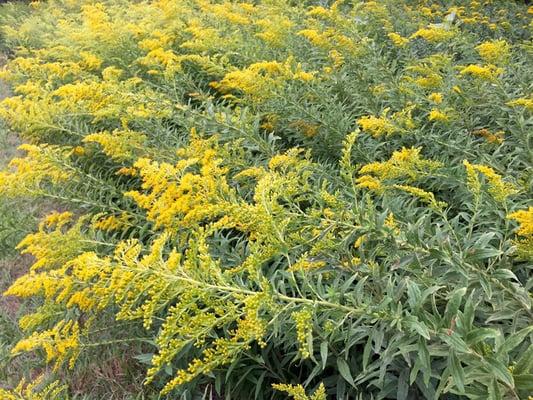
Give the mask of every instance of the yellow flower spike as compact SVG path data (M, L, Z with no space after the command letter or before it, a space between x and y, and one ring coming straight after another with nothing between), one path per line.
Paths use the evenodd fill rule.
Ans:
M430 26L427 28L422 28L417 31L411 35L410 39L418 38L422 38L429 42L436 43L446 41L454 37L455 33L452 31L442 27L434 26Z
M493 81L497 79L504 71L504 69L496 67L496 66L491 64L484 66L472 64L465 67L460 70L459 74L463 76L466 75L470 76L484 80Z
M75 362L79 355L80 349L80 329L77 321L67 321L62 320L52 328L48 330L40 332L35 332L27 338L21 340L15 345L11 351L15 355L24 352L30 352L40 348L45 350L48 362L54 361L54 369L58 369L65 361L68 361L69 367L73 368Z
M303 310L296 311L292 313L292 317L296 325L297 340L301 357L305 359L310 357L309 347L309 343L312 343L312 332L313 328L312 321L312 314L310 310L306 309L301 309Z
M95 55L91 53L82 51L80 54L81 60L81 65L89 70L94 70L99 69L103 61Z
M67 397L67 393L68 386L60 383L60 381L54 381L44 386L45 373L33 379L31 383L26 382L24 378L21 380L15 388L11 390L0 388L0 398L3 400L50 400L63 399Z
M364 116L356 120L363 131L369 133L375 137L388 136L396 132L397 132L397 127L393 123L391 119L387 115L388 109L385 109L380 117L370 115Z
M404 37L403 37L397 33L393 32L392 32L388 34L388 36L389 38L396 47L404 47L409 43L409 39Z
M429 114L428 119L429 121L448 122L450 118L447 114L437 109L432 109Z
M43 145L36 146L36 145L24 144L18 147L28 154L23 158L15 158L10 162L9 166L11 170L4 171L0 171L0 194L11 197L25 195L34 195L40 192L42 183L48 182L54 184L59 184L67 180L72 176L68 169L63 168L62 164L67 162L69 155L72 151L72 148Z
M399 151L395 151L389 160L384 162L376 162L365 165L358 171L362 175L372 175L381 181L386 180L402 178L406 178L410 180L415 180L430 173L441 167L442 163L435 161L423 159L420 155L421 148L403 148Z
M433 193L424 190L419 188L407 185L393 185L393 188L397 189L410 194L418 198L423 202L428 204L432 208L436 210L441 210L447 206L447 203L441 201L437 201Z
M322 268L326 266L326 262L322 261L311 260L308 255L303 255L299 260L290 266L289 271L296 271L307 272L315 270Z
M95 229L98 229L104 231L116 231L122 229L126 227L131 226L131 222L130 221L131 217L128 213L124 212L118 215L110 215L102 217L101 216L90 225Z
M90 134L84 137L83 142L88 143L92 142L100 144L104 153L116 161L123 161L133 159L136 153L140 152L144 148L147 137L142 133L129 130L116 130L111 133L106 131L97 133Z
M513 100L506 103L508 105L512 107L523 107L528 110L528 111L533 112L533 98L520 98Z
M306 396L305 388L301 385L278 384L274 384L271 386L275 389L286 393L294 399L292 400L327 400L325 388L322 382L312 396Z
M530 207L526 210L521 210L508 214L507 218L517 221L519 223L519 227L516 233L521 236L533 235L533 207Z
M508 43L504 40L496 40L484 42L476 47L476 49L481 57L486 63L491 64L505 64L509 61L510 55L510 47Z
M495 172L491 167L479 164L470 164L466 159L463 162L467 172L467 183L471 191L476 195L481 191L481 184L477 176L477 173L481 173L487 180L488 186L489 186L488 191L496 201L503 202L510 196L519 192L514 185L504 181L502 177Z
M433 92L428 96L428 100L429 100L436 104L441 104L443 101L443 97L442 93L437 92Z
M509 214L507 218L518 222L519 226L516 232L518 239L512 241L517 248L517 255L519 259L529 260L533 260L533 207L530 207L526 210L519 210Z

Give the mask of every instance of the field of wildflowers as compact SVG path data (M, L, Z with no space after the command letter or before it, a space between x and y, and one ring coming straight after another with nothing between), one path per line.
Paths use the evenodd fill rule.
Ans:
M258 0L246 2L221 0L51 0L2 6L0 39L9 59L0 76L13 90L0 104L0 116L6 129L17 132L25 144L0 174L0 205L21 199L46 199L57 207L18 243L18 251L33 256L33 266L8 286L3 296L26 299L17 325L22 335L16 342L0 342L0 369L13 370L24 353L31 353L33 366L20 373L20 383L0 385L0 399L338 399L528 399L533 391L533 47L531 40L533 8L518 0L351 0L325 1ZM122 368L129 368L130 391L113 390L95 395L76 383L87 366L100 364L108 351L122 354ZM13 240L0 241L0 250L9 252Z

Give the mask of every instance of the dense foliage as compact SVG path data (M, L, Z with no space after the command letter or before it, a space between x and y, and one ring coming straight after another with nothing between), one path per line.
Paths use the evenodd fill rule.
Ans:
M27 336L12 348L12 355L34 351L46 358L66 385L80 358L104 346L124 346L146 365L146 395L190 399L208 392L229 399L269 398L322 399L525 399L533 390L532 302L533 218L533 126L531 8L513 1L372 1L300 2L265 0L248 3L210 0L100 1L54 0L34 3L25 18L12 18L2 27L4 42L13 54L1 77L13 86L14 95L0 102L0 117L27 142L0 177L0 194L5 198L35 196L53 199L63 212L51 213L18 247L36 258L31 270L14 282L4 295L42 300L38 306L19 321ZM1 391L8 398L31 397L36 385L24 390L23 384L13 392ZM65 386L57 382L46 389L56 397L66 396Z

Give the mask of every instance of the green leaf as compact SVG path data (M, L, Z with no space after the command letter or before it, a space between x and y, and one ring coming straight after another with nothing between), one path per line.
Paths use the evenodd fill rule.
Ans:
M154 355L154 353L142 353L132 357L134 358L140 362L140 363L147 364L151 365L151 361Z
M325 369L327 363L328 353L328 347L329 345L327 341L323 341L320 345L320 352L322 364L322 369Z
M404 368L400 373L400 374L398 378L397 393L397 400L406 400L408 395L409 390L408 379L409 370L408 368Z
M468 288L464 287L454 291L447 304L444 316L445 322L448 326L451 324L451 321L456 315L463 298L465 295Z
M464 324L463 329L470 331L472 328L475 315L475 309L476 305L473 300L473 296L475 292L473 291L467 299L464 306L463 311L462 317L463 323Z
M514 371L515 374L519 374L528 373L532 371L533 371L533 347L531 344L529 347L524 353L518 360L515 366Z
M448 367L450 371L453 381L460 393L464 393L464 379L465 381L464 371L458 358L455 351L451 351L450 355L448 359Z
M499 384L496 379L492 379L488 388L488 393L489 395L488 400L502 400L502 395L500 389Z
M415 310L420 307L421 303L421 292L417 284L409 280L407 283L408 302L411 309Z
M466 344L463 340L456 332L452 332L451 334L442 334L438 336L449 345L455 352L462 353L468 353L470 350Z
M492 357L486 357L485 360L485 364L488 371L490 373L496 378L511 387L514 387L514 382L513 377L507 366L507 365Z
M533 374L522 374L520 375L515 375L514 378L515 385L518 390L523 391L528 391L533 393Z
M428 386L431 375L431 368L430 355L425 341L421 337L418 344L418 358L422 367L423 380L426 386Z
M508 338L504 342L500 349L497 349L498 355L502 355L507 354L523 342L526 337L533 332L533 325L521 330L513 334Z
M255 392L254 398L257 399L263 387L262 383L267 373L267 371L264 371L260 376L255 384L256 387Z
M513 280L518 281L518 279L515 274L511 271L507 269L498 269L491 275L495 278L503 280Z
M363 351L363 357L362 362L363 370L366 370L370 358L370 354L372 349L372 343L373 341L372 336L371 334L368 338Z
M355 387L355 384L353 378L351 374L350 368L348 364L344 359L339 357L337 360L337 366L339 370L339 372L346 382L347 381L351 386Z
M420 321L414 316L410 316L405 319L406 324L410 329L415 331L420 335L429 340L430 338L430 332L428 328L424 323Z
M466 336L466 343L471 346L472 346L488 338L494 338L500 335L500 332L494 329L488 328L478 328L469 332Z

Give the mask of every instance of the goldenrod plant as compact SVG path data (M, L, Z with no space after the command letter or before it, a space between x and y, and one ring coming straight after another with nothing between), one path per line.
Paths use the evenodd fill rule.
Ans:
M195 399L209 394L227 399L526 399L533 391L533 212L533 152L531 8L519 1L345 0L332 1L126 0L53 0L32 2L27 10L4 20L1 39L12 53L0 77L12 86L13 94L0 102L0 116L25 142L0 176L1 199L27 198L50 199L58 207L18 244L19 251L33 255L35 263L3 293L33 302L18 321L24 337L10 347L13 358L30 351L46 361L58 383L48 389L58 398L67 398L75 374L89 358L98 361L99 349L119 348L137 361L145 380L136 398ZM6 399L32 397L20 387L2 390Z

